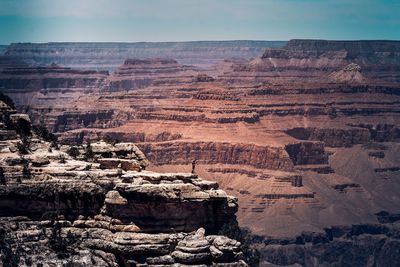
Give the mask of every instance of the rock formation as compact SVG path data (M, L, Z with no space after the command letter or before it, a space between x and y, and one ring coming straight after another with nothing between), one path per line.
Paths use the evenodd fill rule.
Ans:
M365 79L361 72L361 67L355 63L351 63L339 71L331 73L329 76L333 81L341 83L347 82L350 83L360 83L365 82Z
M372 79L382 81L399 82L399 63L400 65L399 45L399 41L335 41L313 40L290 40L283 48L268 48L262 56L247 63L235 66L235 72L242 72L251 71L258 76L252 78L261 81L275 81L283 82L300 80L304 83L308 83L311 81L314 83L323 81L327 73L336 72L345 68L350 64L356 64L363 70L363 75ZM243 74L239 76L230 75L228 80L238 82L245 80ZM356 75L357 81L360 82L361 75ZM343 78L334 82L342 82ZM348 73L343 76L349 76Z
M5 89L33 90L50 90L60 88L65 89L96 87L98 87L100 83L108 74L108 72L84 71L73 70L73 69L62 67L52 63L49 67L8 67L3 69L1 73L1 80L0 87Z
M236 199L219 189L217 183L203 180L195 174L179 173L157 173L144 170L148 164L146 157L135 145L128 143L111 144L103 142L89 144L85 147L58 146L47 142L30 132L29 117L17 113L4 102L0 100L0 129L1 133L0 150L0 256L3 266L64 266L69 264L83 266L178 266L189 264L224 266L248 266L242 260L241 244L237 241L217 234L225 224L234 221L237 208Z
M126 90L133 90L147 87L150 85L165 85L171 83L175 84L184 83L188 83L194 79L195 69L194 67L181 65L176 61L171 59L127 59L122 66L120 66L108 80L103 90L113 91Z
M262 241L266 244L264 252L265 261L260 266L291 266L295 265L308 266L377 266L381 267L392 266L396 266L400 264L400 258L398 252L400 245L399 224L393 224L383 225L377 224L360 224L349 226L337 226L324 229L324 232L318 233L305 232L291 239L266 239Z
M25 59L29 64L38 65L48 65L54 62L61 65L75 68L109 70L114 70L128 58L174 58L180 63L201 66L208 66L222 61L228 58L243 58L247 59L258 56L267 47L282 47L287 42L277 41L200 41L198 42L149 42L127 43L46 43L42 44L22 43L15 43L3 48L3 52L7 55Z
M224 60L209 68L188 66L178 58L170 59L143 59L150 57L132 55L121 60L118 69L99 82L99 86L69 90L56 89L25 92L11 88L0 89L16 100L19 111L28 111L33 122L42 122L56 132L62 142L78 145L108 137L115 140L134 141L152 162L146 170L161 172L189 172L192 160L196 160L196 174L216 182L231 195L235 195L239 200L238 221L260 237L284 240L298 236L305 231L318 233L329 227L340 225L379 224L379 219L374 215L383 211L396 215L400 209L398 180L400 164L398 155L400 135L399 41L345 41L291 40L284 47L268 48L255 59ZM103 166L122 166L121 162L112 162ZM265 252L268 244L263 243L260 250Z

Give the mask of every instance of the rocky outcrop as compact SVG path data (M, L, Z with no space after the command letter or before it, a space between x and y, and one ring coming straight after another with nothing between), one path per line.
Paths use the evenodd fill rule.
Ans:
M141 149L149 158L155 164L161 165L166 164L189 164L195 159L202 163L211 164L219 163L230 164L243 164L253 166L259 168L263 168L285 170L292 170L294 166L283 148L240 144L218 143L207 142L187 143L184 142L174 143L163 142L158 144L138 144Z
M111 91L132 90L144 88L152 85L178 84L185 83L190 83L193 79L196 68L189 66L181 65L176 61L172 59L127 59L114 73L114 75L108 79L106 83L103 87L103 90Z
M400 93L397 85L384 86L380 85L356 85L352 84L348 85L336 84L326 84L322 85L318 83L314 84L299 84L295 86L287 85L287 88L282 89L282 88L275 86L264 85L250 91L249 94L254 95L299 95L330 94L358 94L363 93L374 94L378 94L399 95ZM372 100L372 104L377 104L376 99ZM328 105L332 103L330 101L326 101ZM295 102L289 104L293 105L298 104ZM353 104L348 102L343 102L346 104Z
M363 57L367 55L378 56L382 53L391 53L390 55L399 56L396 54L400 49L400 42L396 41L379 40L375 41L375 40L368 41L364 40L360 41L337 41L327 40L293 39L286 44L286 48L291 51L301 51L307 53L311 53L318 56L329 51L346 51L349 58L354 58ZM396 60L396 57L391 60Z
M138 119L151 120L169 120L183 122L193 122L193 121L209 123L232 123L241 122L254 123L259 122L260 118L259 114L255 113L243 113L215 114L211 114L207 116L203 114L199 114L191 115L179 113L180 112L170 114L152 112L150 113L146 113L138 114Z
M3 55L0 51L0 71L4 70L2 69L17 68L25 68L29 66L24 62L24 61L13 56L11 56ZM6 48L7 47L4 47L4 51Z
M94 112L66 112L61 115L57 116L56 120L55 120L53 126L52 124L48 125L56 132L62 132L75 129L77 128L96 127L100 128L107 124L111 121L114 114L114 110L98 110ZM116 126L115 124L111 126Z
M361 225L329 227L322 233L305 233L289 240L265 240L265 245L261 252L264 261L261 265L273 264L281 266L285 266L298 264L302 266L343 266L347 265L356 266L397 266L400 262L398 251L400 247L400 243L399 228L397 224L393 225L385 225L361 224Z
M88 88L99 87L101 82L108 76L108 72L86 71L80 71L68 68L58 66L54 64L47 67L23 67L15 68L17 67L3 69L0 73L0 88L13 90L34 91L42 90L44 92L54 90L63 90L75 88Z
M353 83L360 83L365 82L365 76L364 78L361 72L361 68L358 64L351 63L341 70L336 72L331 73L329 76L333 81L344 83L342 82Z
M383 124L371 125L357 124L359 125L349 124L353 127L339 128L316 128L312 127L306 128L299 127L286 130L286 133L295 138L300 140L321 141L328 147L349 147L356 144L366 144L370 142L390 142L399 140L400 136L400 131L398 127L394 125Z
M329 76L331 81L343 83L353 82L360 83L364 83L371 79L384 80L394 82L399 82L399 78L398 71L400 67L400 56L398 52L400 44L398 41L339 41L317 40L291 40L282 48L267 48L262 57L245 64L239 64L233 68L236 73L236 77L230 74L228 80L239 82L245 77L248 79L252 78L258 81L287 80L292 80L301 81L307 83L312 79L316 82L321 82ZM251 71L254 75L247 75ZM361 75L359 68L363 70Z
M90 129L86 130L82 130L70 131L66 133L61 136L61 142L68 144L80 144L86 141L93 141L102 140L108 138L115 140L131 142L135 143L150 142L155 142L170 141L177 140L182 138L182 134L174 134L166 131L157 134L153 134L145 132L118 132L114 131L106 132L96 129Z
M377 213L376 214L377 218L380 223L394 223L400 221L400 214L392 213L386 211L382 211Z
M349 128L345 129L341 128L337 129L331 128L302 128L300 127L287 130L286 132L290 135L300 140L322 141L327 147L349 147L355 144L364 144L372 141L372 139L369 131L365 129L361 128Z
M148 164L146 157L135 145L128 143L111 144L103 142L88 144L84 147L57 146L44 141L28 131L20 121L26 119L4 103L0 101L0 114L2 130L15 133L2 138L0 145L0 257L4 266L30 265L34 262L46 266L53 264L60 265L77 264L89 266L177 266L184 264L248 266L242 261L241 243L223 236L216 235L225 224L235 221L235 213L237 209L236 199L219 189L217 183L203 180L195 174L179 173L156 173L143 170ZM14 122L9 116L19 117Z
M325 152L323 143L313 142L301 142L299 143L288 144L285 148L290 158L295 165L321 164L328 164L328 154Z
M397 125L391 124L378 124L374 125L368 124L359 124L353 126L364 128L369 130L371 137L372 140L378 142L388 142L393 141L395 142L400 139L400 129Z

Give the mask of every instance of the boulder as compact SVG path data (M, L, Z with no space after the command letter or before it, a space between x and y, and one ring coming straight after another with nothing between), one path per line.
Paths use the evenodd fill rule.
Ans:
M37 156L33 158L32 157L31 162L33 167L39 167L44 166L50 164L50 160L47 157L43 156Z

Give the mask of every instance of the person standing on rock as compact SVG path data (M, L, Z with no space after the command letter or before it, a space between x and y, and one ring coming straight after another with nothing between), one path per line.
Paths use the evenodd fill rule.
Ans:
M194 174L195 174L196 160L195 158L192 162L192 169L191 173Z

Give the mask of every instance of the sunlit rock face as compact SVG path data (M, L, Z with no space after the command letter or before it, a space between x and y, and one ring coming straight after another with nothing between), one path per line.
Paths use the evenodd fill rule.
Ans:
M99 140L107 136L123 141L135 142L151 161L146 170L168 172L187 172L191 170L191 163L196 159L196 174L217 182L227 193L238 198L238 222L261 237L260 249L265 257L265 261L277 264L295 264L294 260L286 261L270 256L289 248L285 246L273 251L268 240L291 240L305 232L323 233L325 228L340 225L381 224L376 214L383 211L393 214L399 214L399 157L400 123L399 42L379 41L342 42L307 40L291 40L284 47L263 49L254 59L228 59L208 68L190 66L173 57L144 57L139 60L130 56L122 59L115 72L111 72L98 86L86 91L50 91L45 95L39 91L26 93L10 88L5 90L17 103L18 109L28 111L33 122L43 121L49 128L58 132L60 139L66 143L77 144ZM320 263L325 260L319 256L311 249L303 252ZM352 242L348 237L337 242ZM365 241L350 246L364 246ZM373 253L375 260L381 256ZM335 245L336 239L328 244Z
M240 75L228 75L230 81L239 82L245 80L251 79L261 82L265 81L276 82L292 82L299 81L306 83L347 82L357 83L370 82L367 78L383 82L400 82L399 70L400 66L399 41L335 41L313 40L290 40L283 48L268 48L260 58L257 58L245 64L241 64L235 67L235 71L240 73ZM335 75L328 75L343 70ZM357 68L353 67L357 64ZM252 74L249 75L249 70Z
M0 100L0 129L2 136L0 143L0 255L3 266L21 266L30 265L35 262L43 266L73 264L88 266L142 266L165 265L197 264L209 266L217 264L236 266L245 266L240 242L217 234L225 224L236 222L237 200L219 189L216 182L206 181L191 173L158 173L145 170L149 163L144 154L132 143L115 143L97 142L84 147L58 146L45 141L35 133L31 133L29 117L24 114L19 114L4 102Z
M172 59L127 59L114 73L106 82L102 90L111 91L128 91L147 87L150 85L157 85L161 86L171 84L181 84L190 83L195 78L196 68L179 64L178 62Z

